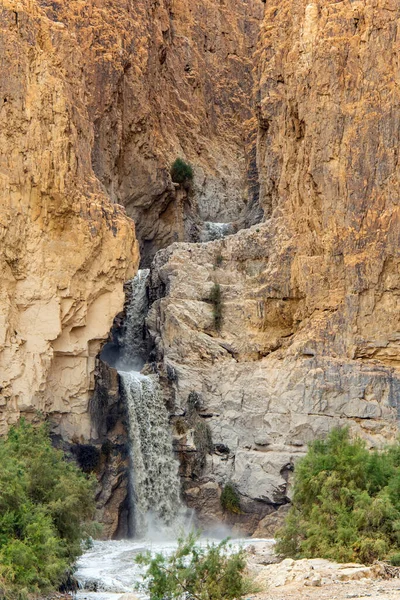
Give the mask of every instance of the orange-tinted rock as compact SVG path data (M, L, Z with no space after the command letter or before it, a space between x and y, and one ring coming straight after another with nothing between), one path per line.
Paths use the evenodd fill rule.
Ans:
M72 33L63 24L51 22L35 2L4 0L0 8L0 54L2 67L0 73L0 265L2 281L0 292L0 390L1 413L0 431L4 432L22 413L32 419L41 414L49 414L54 430L67 439L90 437L91 429L87 403L94 383L95 358L116 314L123 306L123 282L136 271L138 252L133 223L119 206L110 204L91 168L92 130L86 107L81 64L81 52Z
M264 6L260 0L228 0L221 2L214 0L165 0L155 3L151 0L90 0L67 2L40 1L50 18L62 22L81 47L89 113L94 126L93 167L112 199L126 206L128 214L135 220L143 254L147 257L170 243L190 238L190 230L196 217L211 221L231 221L241 218L258 195L255 171L255 142L252 135L256 127L251 103L253 56ZM189 199L177 196L169 178L169 166L180 155L193 164L195 170L194 193Z

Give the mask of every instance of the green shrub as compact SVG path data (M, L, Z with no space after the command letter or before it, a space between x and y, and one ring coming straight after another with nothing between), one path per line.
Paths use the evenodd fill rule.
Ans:
M218 254L215 258L214 266L215 270L217 267L221 267L223 263L223 256L220 254Z
M237 514L241 514L240 503L240 499L238 494L236 490L232 484L226 484L223 488L220 499L221 505L223 509L231 513Z
M174 183L183 184L187 184L193 180L193 170L190 164L186 163L183 159L177 158L172 165L170 170L171 178Z
M222 325L223 315L223 310L221 288L218 283L214 283L210 293L209 300L211 302L213 309L213 316L214 326L217 331L220 331Z
M176 432L180 435L182 435L186 433L188 429L188 425L184 417L178 417L175 422L175 426Z
M151 600L165 600L184 599L188 598L194 600L229 600L238 599L252 589L244 576L244 571L246 566L245 553L243 549L232 553L228 545L228 540L224 540L218 544L209 544L205 547L201 547L198 543L198 535L192 533L186 538L178 539L178 548L168 557L158 553L153 558L149 552L137 556L136 560L139 564L147 566L147 571L144 576L145 582L144 588L148 591Z
M57 588L69 574L72 565L82 551L81 542L89 538L88 522L94 511L94 480L87 478L76 465L65 461L63 452L53 449L45 426L35 427L22 421L10 430L8 436L0 440L0 584L5 598L23 597L30 593L46 592Z
M389 556L389 560L392 565L395 566L400 566L400 551Z
M334 429L324 441L316 441L310 445L307 455L296 464L293 502L284 527L278 532L276 550L279 554L295 558L308 557L320 557L343 562L353 561L370 563L378 559L395 558L400 548L400 447L398 443L381 451L369 452L361 439L350 440L348 429Z

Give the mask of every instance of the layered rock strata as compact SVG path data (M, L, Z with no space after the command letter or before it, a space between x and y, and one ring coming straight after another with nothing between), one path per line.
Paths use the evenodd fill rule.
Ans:
M180 0L140 1L131 0L58 2L39 0L48 17L64 25L80 46L89 114L94 127L93 168L111 198L126 206L128 214L135 220L141 245L142 263L148 263L155 251L175 241L188 240L198 235L199 223L203 220L247 223L258 218L258 180L255 162L255 122L251 99L253 80L253 56L264 6L260 0L193 1L189 3ZM173 186L169 174L170 165L179 155L190 161L195 169L194 188L190 194Z
M0 263L2 282L0 293L0 430L1 434L22 415L32 419L49 416L54 432L67 440L82 440L90 438L92 428L87 403L94 387L95 360L115 315L123 306L123 282L135 272L138 260L138 251L133 224L122 207L110 203L91 167L93 132L86 107L82 67L82 53L73 34L63 24L52 22L35 2L4 0L0 8L0 54L2 67L0 71L0 242L1 246Z
M254 531L254 511L258 519L289 500L288 482L295 460L305 452L308 441L324 435L334 426L348 424L354 434L362 435L371 447L396 438L399 403L400 327L398 313L400 282L399 258L398 149L399 92L396 83L396 34L400 10L394 2L313 3L288 1L267 3L258 52L258 157L263 207L268 218L264 223L220 241L199 245L175 245L157 255L153 269L154 302L149 322L158 350L158 358L165 372L174 374L168 387L177 412L184 413L189 392L194 391L202 397L202 413L211 430L215 449L200 477L186 479L186 499L204 515L213 514L216 519L223 515L219 500L222 487L231 481L239 492L243 514L235 517L248 534ZM218 332L210 292L219 284L222 301L222 327ZM181 436L181 451L196 452L187 432Z

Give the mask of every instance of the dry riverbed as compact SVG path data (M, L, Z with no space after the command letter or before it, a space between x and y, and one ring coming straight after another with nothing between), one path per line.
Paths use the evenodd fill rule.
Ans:
M305 559L296 561L288 559L278 563L274 562L271 543L252 545L247 549L249 556L249 567L255 582L261 591L252 597L252 600L342 600L351 598L362 600L400 600L400 569L386 569L384 565L379 564L368 567L358 564L340 564L321 559Z

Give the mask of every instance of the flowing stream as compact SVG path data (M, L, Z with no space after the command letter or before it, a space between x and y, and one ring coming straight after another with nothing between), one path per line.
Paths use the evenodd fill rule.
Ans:
M215 222L205 221L203 224L203 228L200 234L200 242L207 242L223 238L236 232L232 223Z
M178 473L178 463L173 456L172 441L168 420L168 416L156 375L145 375L141 373L148 355L148 349L145 331L145 321L148 310L147 288L148 270L141 270L130 283L131 288L126 313L125 329L120 344L122 350L114 364L119 373L121 386L127 404L129 420L130 470L130 528L134 539L115 541L93 541L93 547L78 560L75 575L80 587L76 595L79 600L124 600L124 595L133 593L144 600L146 595L135 588L141 581L142 568L135 563L135 556L140 552L147 550L169 554L177 547L177 534L188 533L191 527L190 516L180 501L180 483ZM242 545L255 544L259 540L242 540ZM126 600L132 600L132 596L125 596ZM202 539L200 543L205 544L208 540ZM238 548L237 540L233 545ZM226 536L226 529L221 535Z
M133 593L138 597L145 600L146 596L144 592L136 589L138 583L142 581L142 568L135 563L135 556L140 552L149 550L153 553L160 553L167 555L173 552L177 545L176 541L155 541L147 538L147 540L95 541L92 549L88 551L79 559L75 575L81 587L76 594L78 600L116 600L120 598L124 600L132 600L132 596L124 595ZM232 540L233 549L237 549L241 546L269 544L272 555L273 540L245 539L247 540ZM203 539L198 543L206 544L209 540Z

